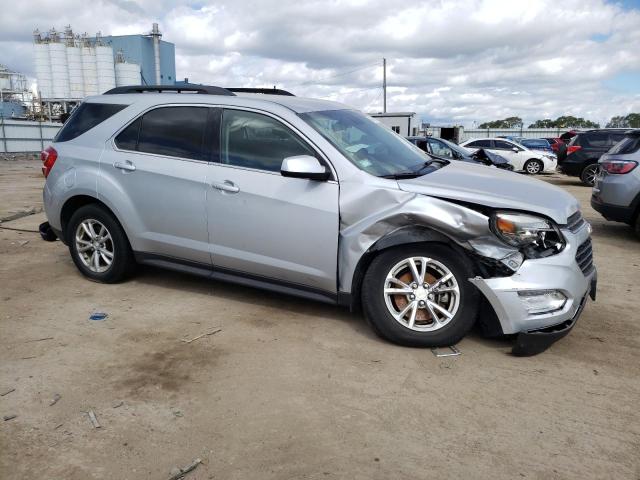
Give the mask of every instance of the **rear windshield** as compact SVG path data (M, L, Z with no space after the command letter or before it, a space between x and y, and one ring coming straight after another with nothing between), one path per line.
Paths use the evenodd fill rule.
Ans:
M77 107L54 139L54 142L63 142L71 140L79 136L102 122L113 115L127 107L128 105L95 103L83 103Z
M640 148L640 134L635 134L626 137L622 140L612 147L609 153L614 154L629 154L637 152Z

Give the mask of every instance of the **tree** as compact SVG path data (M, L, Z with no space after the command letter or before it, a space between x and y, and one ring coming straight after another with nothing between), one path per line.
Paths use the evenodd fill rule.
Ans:
M640 113L631 113L625 116L613 116L606 126L610 128L640 128Z
M599 124L581 117L567 116L561 116L554 120L548 119L539 120L529 125L529 128L556 128L560 129L575 128L599 128Z
M515 116L517 117L508 117L504 119L500 120L496 120L480 124L478 128L485 129L508 129L520 127L522 124L522 118Z
M550 119L545 119L543 120L538 120L532 124L530 124L528 128L555 128L555 124L554 120Z

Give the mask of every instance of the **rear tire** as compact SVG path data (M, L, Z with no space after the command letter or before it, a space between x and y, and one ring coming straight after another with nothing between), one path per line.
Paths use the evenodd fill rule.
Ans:
M595 179L599 171L599 166L596 162L595 164L591 164L585 167L581 173L580 178L583 184L587 186L593 187L594 183L595 183Z
M472 328L477 315L479 296L477 289L467 279L474 276L472 266L468 260L442 244L425 244L399 247L387 250L374 259L365 274L362 290L362 304L366 319L378 335L396 344L414 347L434 347L454 345ZM417 284L421 274L423 280L422 284ZM450 280L441 280L450 275Z
M83 275L91 280L103 283L117 283L126 278L132 271L135 265L135 260L125 232L110 212L96 204L90 204L79 208L72 216L68 224L65 235L73 262Z
M534 175L542 172L544 168L544 166L542 162L538 160L534 159L530 159L525 163L523 168L526 174Z

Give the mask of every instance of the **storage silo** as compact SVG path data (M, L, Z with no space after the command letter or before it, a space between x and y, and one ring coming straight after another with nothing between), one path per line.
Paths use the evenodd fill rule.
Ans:
M82 68L82 58L80 46L77 44L70 26L67 26L65 33L66 46L66 50L68 69L70 98L75 99L82 99L84 96L84 84Z
M82 71L83 75L84 91L85 96L97 95L98 93L97 77L96 54L95 49L86 38L86 34L84 33L81 44Z
M66 52L66 45L60 42L59 36L53 29L50 34L49 55L51 64L52 80L52 98L65 99L69 98L69 83L68 66Z
M102 94L106 91L115 87L115 79L114 56L112 47L104 45L102 42L100 32L96 36L96 48L95 46L96 56L97 78L98 94Z
M115 60L115 70L116 86L120 86L141 85L141 69L140 65L133 63L127 63L124 54L121 49L116 55Z
M43 40L39 31L35 29L34 34L34 52L35 70L39 95L43 98L50 98L52 94L52 80L51 65L49 55L49 44Z

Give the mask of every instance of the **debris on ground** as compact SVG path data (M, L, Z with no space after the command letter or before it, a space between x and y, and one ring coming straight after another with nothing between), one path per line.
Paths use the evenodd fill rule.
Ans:
M213 335L221 331L222 331L222 329L218 329L213 331L202 334L193 338L189 340L182 339L182 342L186 343L190 343L203 337Z
M62 398L60 394L56 393L53 397L49 404L49 406L53 406L54 405Z
M115 403L112 405L112 408L118 408L124 405L124 401L120 401Z
M101 426L99 423L95 414L92 410L88 410L90 411L86 412L94 428L99 429L97 428L101 428Z
M43 341L50 340L54 339L54 337L45 337L43 338L31 340L28 340L22 343L30 343Z
M94 312L89 316L89 320L99 321L104 320L108 317L108 314L103 312Z
M181 410L175 409L172 408L171 410L174 416L178 417L182 417L184 416Z
M59 424L54 427L54 430L56 430L64 425L63 423Z
M15 391L15 388L11 388L11 389L4 391L0 393L0 396L5 396Z
M432 348L431 350L435 357L443 357L458 356L462 354L456 346L450 346L446 348L449 350L447 351L441 352L439 348Z
M18 242L21 247L22 247L29 243L29 240L23 240L25 241L20 241Z
M16 418L18 416L14 414L9 414L11 415L5 415L3 418L4 421L8 421Z
M177 480L181 478L186 474L194 470L198 465L202 463L202 461L200 458L196 458L193 462L186 466L181 468L175 466L171 471L170 476L168 480Z

